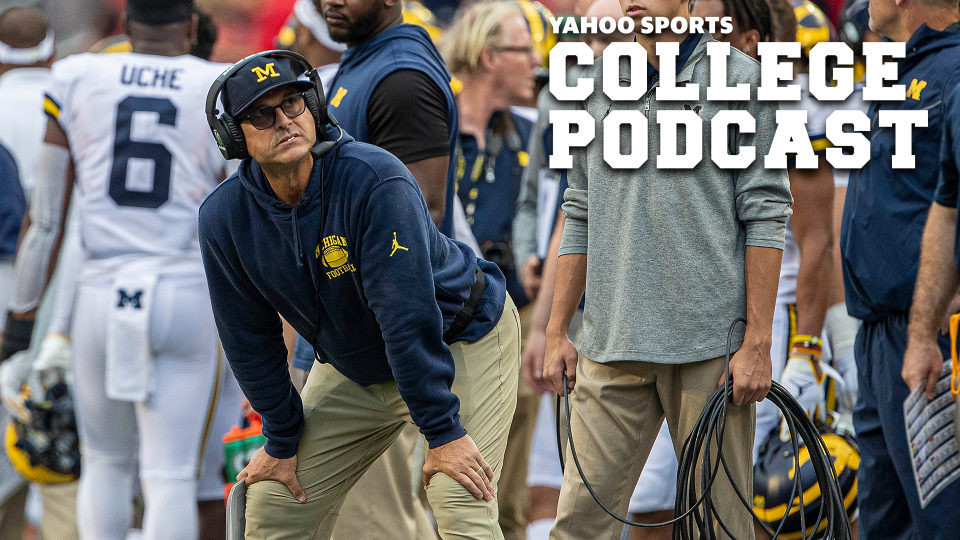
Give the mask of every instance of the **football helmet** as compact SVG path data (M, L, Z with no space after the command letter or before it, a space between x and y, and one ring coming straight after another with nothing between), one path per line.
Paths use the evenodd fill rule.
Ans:
M549 54L550 50L555 46L558 40L558 36L553 32L550 24L550 20L553 16L551 11L538 1L524 0L514 0L521 8L527 20L531 35L534 48L541 59L541 67L548 67Z
M852 0L844 10L840 20L839 37L856 51L858 47L862 46L865 34L870 31L869 24L869 0Z
M827 525L826 517L821 522L819 528L815 531L816 521L821 508L821 492L810 458L809 450L801 443L799 451L799 472L796 468L793 445L790 440L783 442L774 429L760 448L758 459L754 466L754 493L753 508L758 518L775 531L786 515L786 521L778 538L786 540L795 540L820 538ZM855 440L847 430L842 428L844 424L838 416L830 415L827 425L820 427L821 435L832 460L848 517L853 520L857 511L857 474L860 462L858 447ZM790 504L789 500L797 473L800 477L801 489ZM801 496L803 501L804 531L801 524Z
M122 34L110 36L99 41L90 48L87 52L96 53L117 53L132 52L132 45L127 36Z
M59 484L72 482L78 479L80 474L80 452L78 431L69 386L63 382L53 385L46 393L42 401L26 400L25 404L30 413L30 421L25 423L15 419L10 421L6 429L5 448L12 465L27 480L41 484Z
M805 0L794 4L794 12L797 23L797 35L796 39L801 45L804 56L808 56L810 51L817 43L834 40L835 31L824 12L812 2Z
M403 22L420 26L426 30L435 44L438 44L443 35L443 31L438 25L438 23L432 11L419 2L408 0L403 3L403 8L402 12Z

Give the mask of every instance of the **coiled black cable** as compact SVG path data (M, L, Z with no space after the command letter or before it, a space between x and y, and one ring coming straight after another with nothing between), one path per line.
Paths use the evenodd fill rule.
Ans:
M602 509L617 521L633 527L657 527L674 525L673 540L716 539L714 523L731 538L735 538L716 510L712 493L712 488L721 467L741 502L771 538L777 540L798 495L802 536L804 540L815 536L823 520L828 520L822 538L826 540L852 540L852 534L841 491L829 452L817 429L802 407L790 393L778 383L774 381L766 398L779 408L790 430L795 473L792 489L784 516L776 530L772 530L753 513L752 502L747 500L732 478L723 451L723 435L725 427L727 404L732 398L733 388L729 370L734 330L739 323L746 324L746 319L738 318L732 323L728 333L724 385L713 394L701 413L692 431L683 444L679 464L674 518L668 522L650 524L640 523L619 516L602 502L585 476L578 457L571 432L570 407L566 373L563 374L563 402L566 415L567 438L572 458L587 490ZM815 523L811 529L807 527L800 474L800 444L807 447L820 490L822 503ZM561 425L561 397L557 396L557 436L562 470L564 465ZM697 498L696 463L701 454L700 498ZM711 438L716 446L715 458L711 458L711 452L704 452L704 442L710 447ZM807 530L814 531L808 536Z

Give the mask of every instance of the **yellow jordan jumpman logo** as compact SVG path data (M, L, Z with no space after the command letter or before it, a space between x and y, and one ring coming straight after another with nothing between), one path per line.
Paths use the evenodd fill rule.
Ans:
M395 253L398 249L400 249L408 252L408 248L400 245L397 240L397 233L395 232L392 234L394 235L394 239L392 245L392 250L390 256L391 258Z

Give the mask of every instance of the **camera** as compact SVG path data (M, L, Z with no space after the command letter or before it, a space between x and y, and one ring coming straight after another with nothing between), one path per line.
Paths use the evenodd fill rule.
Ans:
M499 240L488 240L481 243L480 246L483 258L497 265L501 270L505 274L515 270L516 268L512 245L512 242Z

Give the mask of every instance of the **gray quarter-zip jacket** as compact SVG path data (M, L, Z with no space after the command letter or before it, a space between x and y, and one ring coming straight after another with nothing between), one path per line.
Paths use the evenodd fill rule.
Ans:
M567 217L559 255L587 254L586 298L582 355L596 362L639 361L671 364L692 363L724 355L728 330L734 318L747 316L744 271L746 245L783 249L785 226L792 203L786 171L762 168L775 132L777 102L761 102L755 98L760 82L760 64L736 50L730 50L727 74L728 87L745 82L751 86L751 101L711 103L705 99L711 73L705 45L713 39L705 33L677 77L677 84L700 83L699 99L695 102L656 101L654 83L639 102L611 101L602 91L602 63L598 60L594 65L595 92L577 108L585 108L596 121L596 138L585 148L575 149L563 209ZM660 147L659 110L697 110L703 123L703 158L694 169L656 169L655 164ZM643 110L648 120L648 160L637 170L616 170L603 161L603 118L622 110ZM730 146L755 146L757 158L744 170L721 170L711 159L710 121L720 110L746 110L756 119L756 133L736 133ZM629 129L621 130L620 149L624 154L630 151ZM630 80L629 66L625 58L620 67L620 80ZM743 343L743 325L734 334L734 351ZM678 130L678 154L686 147L683 128Z

